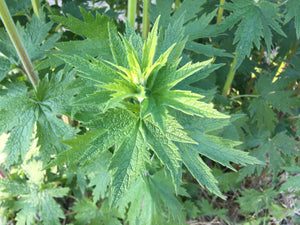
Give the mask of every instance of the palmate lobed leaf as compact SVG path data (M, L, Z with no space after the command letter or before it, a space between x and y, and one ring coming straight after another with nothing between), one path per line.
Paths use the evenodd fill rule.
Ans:
M144 41L135 33L133 29L127 26L125 36L118 35L114 29L109 29L110 47L115 62L103 61L92 58L88 61L80 57L71 57L67 55L58 56L76 69L80 76L90 80L102 89L78 101L82 105L86 100L89 105L103 105L103 111L88 122L82 124L91 131L70 141L65 141L71 148L58 155L48 166L60 165L65 162L69 165L74 165L78 163L85 166L97 159L101 152L111 149L113 153L108 171L112 173L111 187L112 191L112 206L116 205L122 198L132 183L144 176L146 172L144 165L147 153L150 149L157 157L169 175L177 193L180 187L182 162L184 163L199 182L215 194L222 197L215 180L209 169L197 154L201 154L232 169L230 162L241 163L242 165L260 163L258 160L235 148L239 143L217 137L212 135L186 130L177 122L178 118L170 116L170 111L177 111L187 116L193 116L197 118L229 121L230 117L213 109L213 105L201 101L204 96L187 91L174 89L176 85L190 77L195 73L204 70L202 77L207 76L208 68L211 64L211 60L196 64L189 63L179 68L180 56L185 42L182 29L178 31L175 39L180 43L181 48L176 48L176 43L170 43L170 40L158 39L157 33L158 19L149 35L148 40ZM157 47L165 46L165 51L159 55L155 55L162 50ZM196 165L190 165L191 158Z
M53 198L61 198L67 195L69 188L55 187L50 181L46 186L44 183L45 173L42 169L43 162L31 159L24 161L22 171L27 177L12 177L1 179L0 186L1 192L7 193L12 197L16 197L18 200L14 202L12 206L13 210L17 211L16 216L16 224L20 225L31 224L36 223L37 219L36 215L38 214L42 222L46 224L60 224L59 218L65 218L64 214L58 203Z
M31 19L31 21L26 24L26 27L21 26L19 23L15 24L23 44L29 56L32 61L37 60L43 59L47 53L50 53L56 42L60 39L61 35L60 33L56 33L49 37L48 36L53 24L52 22L46 22L45 14L40 9L40 19L34 14ZM0 70L0 80L8 71L11 65L14 64L20 66L20 60L18 55L12 42L9 37L8 33L4 29L0 29L0 53L2 53L9 62L6 59L4 62L2 55L0 58L1 65L3 71Z
M290 162L293 162L293 156L300 154L297 149L297 142L290 136L285 132L280 132L275 135L270 137L270 132L265 130L265 132L261 132L257 135L252 136L252 143L250 142L251 145L248 147L254 147L253 144L257 148L252 151L251 154L252 155L263 162L268 165L269 172L273 172L273 174L276 174L283 169L285 169L281 167L284 165L289 165ZM243 168L240 173L244 176L254 174L260 174L265 166L263 165L250 165L250 166Z
M109 170L112 170L112 176L113 200L119 200L124 192L127 190L130 184L130 180L135 180L141 173L144 161L144 153L146 149L146 144L143 136L139 130L139 124L137 123L130 133L128 137L124 138L124 139L116 148L109 167ZM112 202L112 205L115 205L116 202Z
M278 120L277 115L274 110L277 110L288 114L293 115L294 113L292 109L296 107L300 104L300 99L294 95L296 91L290 90L286 90L290 87L291 79L285 76L282 77L278 76L275 82L274 80L273 82L274 76L264 74L260 76L255 85L256 92L259 96L250 102L250 104L248 108L253 122L257 122L258 127L261 129L266 129L272 132L273 131Z
M36 125L36 130L35 135L38 139L37 144L40 148L40 155L46 164L49 160L51 155L60 152L67 147L59 141L72 138L77 132L74 128L70 127L61 120L57 118L56 114L62 114L67 111L66 107L70 102L70 98L76 92L77 88L68 90L64 89L71 83L72 83L73 73L65 73L63 78L62 71L50 79L46 76L43 80L41 80L34 96L28 92L25 85L20 85L20 90L1 96L0 99L0 113L1 117L0 122L1 127L0 132L1 133L10 131L10 136L3 151L7 153L6 163L8 166L18 162L19 156L21 156L22 161L29 149L31 143L35 125Z
M107 40L109 35L108 32L107 27L111 20L108 16L104 15L101 15L97 12L95 16L90 12L85 11L84 9L80 7L80 11L83 17L83 21L74 17L70 14L67 14L68 17L53 15L49 17L56 22L60 23L64 25L72 31L77 34L82 35L87 38L91 39L96 38L100 38L103 40Z
M279 23L280 20L279 11L277 4L267 1L261 1L257 2L250 0L235 0L231 3L226 3L223 8L234 12L224 20L220 25L224 27L225 29L229 28L231 29L235 24L239 23L238 27L235 33L234 44L238 43L237 44L235 52L236 54L236 63L233 69L237 69L242 63L245 57L250 57L251 49L255 46L260 50L260 42L263 37L267 48L268 55L271 51L272 41L272 34L271 29L272 29L279 34L286 37Z
M294 21L296 31L297 39L299 39L300 37L300 17L298 11L299 13L300 7L300 2L296 0L290 0L287 2L287 6L286 8L287 14L285 19L285 23L289 22L290 20L294 18L295 22Z
M121 225L120 219L119 221L117 217L121 217L118 212L117 209L113 209L113 210L108 207L108 201L106 200L101 204L101 208L99 210L98 206L89 199L85 197L79 202L76 202L74 206L73 205L72 210L77 213L75 217L76 220L75 225L88 224L86 223L93 225Z
M168 180L166 174L162 171L158 171L155 175L146 177L142 179L139 179L130 186L129 190L125 193L123 198L120 204L121 207L129 207L126 221L134 224L141 220L145 225L158 224L165 224L167 219L170 222L167 224L184 224L184 219L182 215L183 210L182 206L178 200L174 195L175 191L173 186L172 188L172 183ZM168 217L165 212L167 211L171 216Z

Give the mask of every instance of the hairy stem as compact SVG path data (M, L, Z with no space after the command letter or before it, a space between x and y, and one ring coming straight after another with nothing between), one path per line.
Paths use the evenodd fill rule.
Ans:
M18 54L25 69L26 73L32 84L35 90L38 84L38 78L33 69L33 67L29 57L25 48L21 40L14 23L10 14L7 6L4 0L0 0L0 15L4 24L5 27L11 39Z
M145 39L146 38L148 37L149 29L149 23L150 25L149 16L149 12L150 0L144 0L143 7L143 31L142 35Z
M237 55L236 55L230 68L225 84L222 92L222 96L226 97L229 93L230 88L235 74L236 70L233 70L233 69L235 66L237 58Z
M31 0L34 12L38 17L39 19L39 14L40 4L39 0Z
M223 8L221 7L219 7L217 19L217 23L220 23L222 19L223 13ZM219 3L220 6L225 4L225 0L220 0L220 5Z
M128 19L129 23L133 28L135 27L135 23L136 9L136 0L128 0Z

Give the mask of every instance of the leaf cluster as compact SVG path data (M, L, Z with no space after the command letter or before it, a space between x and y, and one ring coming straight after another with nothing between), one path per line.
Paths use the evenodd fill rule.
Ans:
M298 46L300 33L299 1L245 0L227 1L221 7L218 1L194 0L176 1L175 8L172 0L158 0L150 6L151 31L145 39L139 34L141 16L136 19L136 30L127 23L120 20L120 10L127 8L123 1L106 1L109 8L97 8L97 4L103 1L64 0L60 6L43 0L39 17L34 14L29 1L14 0L7 3L21 39L40 79L36 90L29 83L18 55L4 26L0 28L0 223L33 224L185 224L195 221L235 224L285 223L298 221L296 200L299 195L299 81L300 63ZM226 95L220 95L231 74L236 74ZM139 13L143 5L140 0L137 5ZM220 6L225 12L220 14Z

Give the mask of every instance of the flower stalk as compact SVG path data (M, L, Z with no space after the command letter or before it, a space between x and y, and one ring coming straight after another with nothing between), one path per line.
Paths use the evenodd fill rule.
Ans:
M31 0L34 12L36 14L38 18L40 17L39 14L40 4L39 0Z
M136 2L137 4L136 0L128 0L128 19L129 23L133 28L135 27L135 23L136 9Z
M149 14L150 0L144 0L143 9L143 30L142 35L145 39L146 38L148 37L150 21L149 16Z
M221 7L219 7L217 19L217 24L221 22L223 14L223 8ZM225 0L220 0L220 6L225 4Z

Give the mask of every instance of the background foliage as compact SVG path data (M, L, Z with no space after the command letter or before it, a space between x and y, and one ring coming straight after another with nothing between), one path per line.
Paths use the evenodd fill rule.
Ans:
M127 1L88 1L82 0L40 1L41 7L34 14L31 0L10 0L6 1L21 39L39 79L36 89L31 84L4 25L0 24L0 162L0 224L7 224L184 224L201 224L205 222L228 224L300 224L299 109L300 52L298 47L300 35L300 2L296 0L234 0L230 1L204 0L158 0L150 5L149 16L151 23L151 31L147 37L141 37L143 17L143 2L138 0L135 28L123 20L128 13Z

